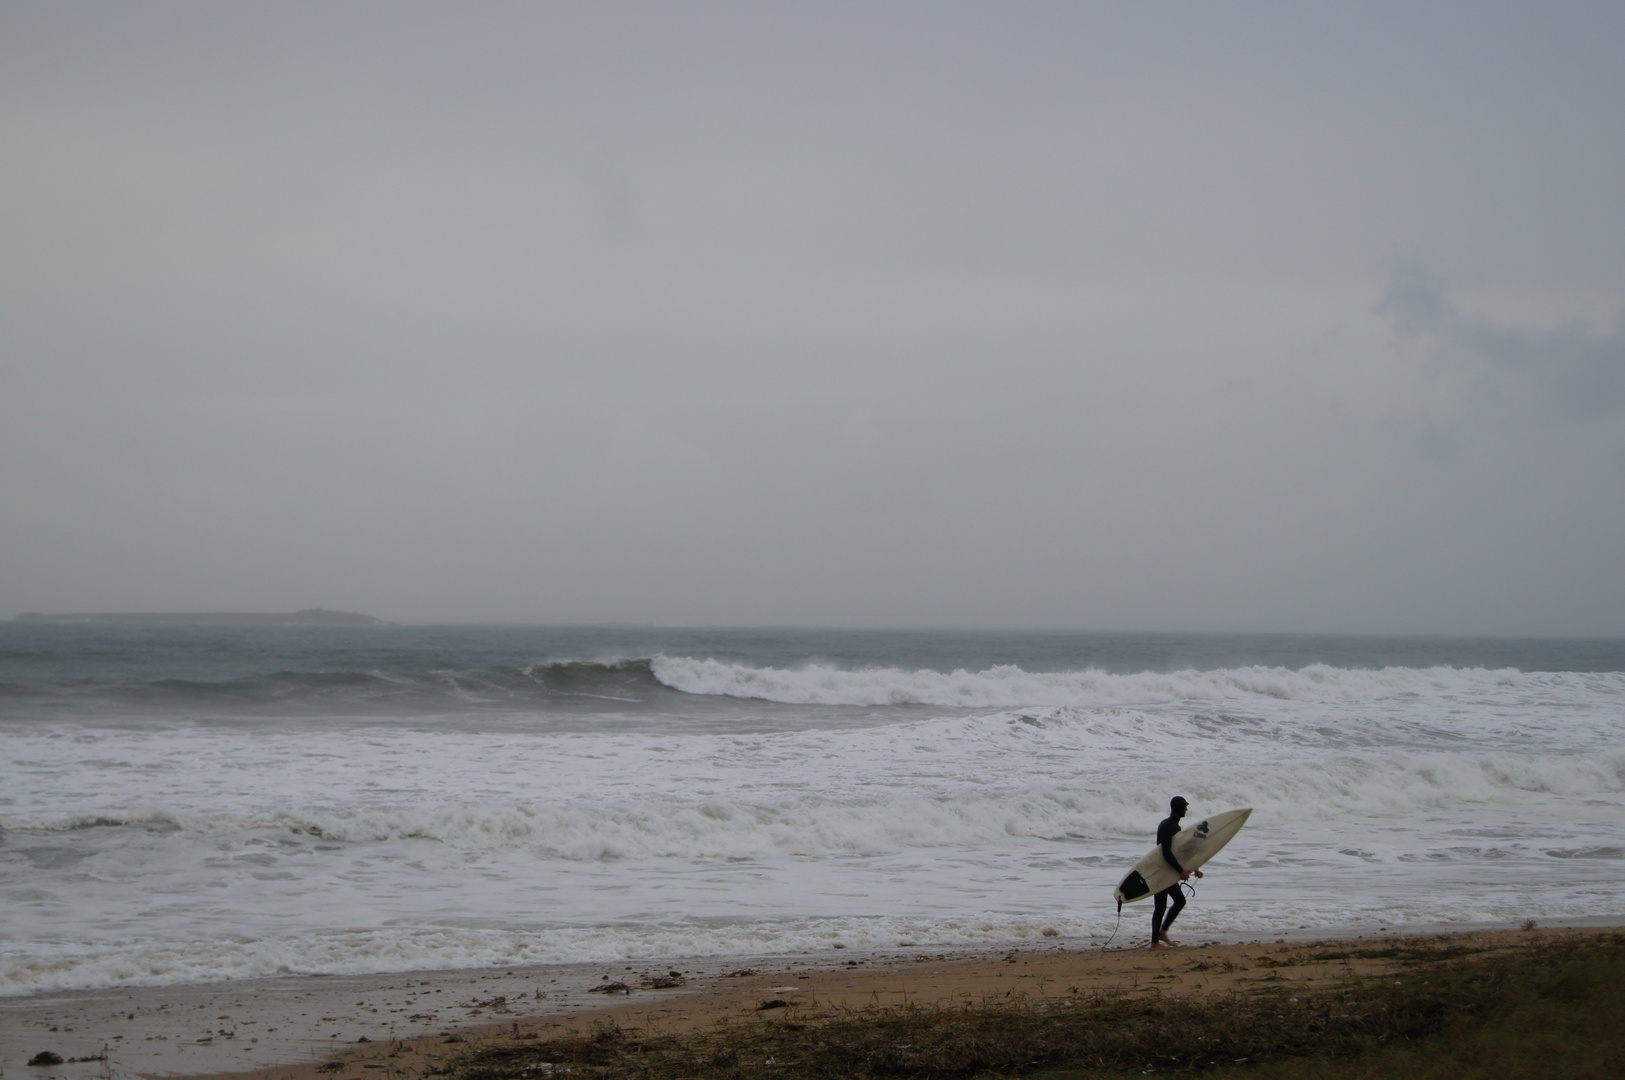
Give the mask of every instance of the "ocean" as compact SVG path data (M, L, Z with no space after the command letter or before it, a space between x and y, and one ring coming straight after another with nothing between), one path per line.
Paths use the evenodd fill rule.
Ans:
M1625 917L1625 641L1145 634L880 632L444 626L312 627L0 622L0 994L342 973L900 949L988 949L1026 942L1123 943L1147 936L1148 904L1125 908L1121 927L1110 893L1124 870L1147 851L1172 794L1190 799L1191 817L1252 806L1250 824L1210 866L1179 926L1194 936Z

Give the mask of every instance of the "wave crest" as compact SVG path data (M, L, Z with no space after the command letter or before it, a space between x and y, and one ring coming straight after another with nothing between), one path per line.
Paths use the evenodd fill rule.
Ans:
M650 663L654 679L684 693L758 699L786 704L869 706L921 705L971 708L1121 704L1192 700L1263 698L1281 700L1367 700L1422 693L1489 691L1536 680L1610 685L1614 693L1625 694L1625 673L1531 676L1514 669L1405 668L1347 669L1318 664L1298 669L1259 666L1203 671L1149 672L1117 674L1094 668L1054 672L1029 672L1013 665L947 672L881 667L846 669L816 663L793 669L752 666L709 659L658 656Z

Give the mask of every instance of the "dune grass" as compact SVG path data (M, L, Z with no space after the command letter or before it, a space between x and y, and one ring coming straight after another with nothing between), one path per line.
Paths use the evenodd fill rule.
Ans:
M1310 992L1279 987L1201 997L1079 994L1041 1003L991 1003L946 1008L874 1007L806 1021L776 1013L752 1023L678 1037L603 1026L584 1036L499 1042L472 1049L440 1070L451 1080L539 1080L544 1077L633 1077L651 1080L767 1078L920 1078L970 1080L1006 1077L1058 1080L1174 1072L1209 1072L1245 1078L1340 1080L1371 1078L1615 1076L1625 1061L1625 937L1616 933L1526 946L1479 956L1445 943L1392 956L1397 970Z

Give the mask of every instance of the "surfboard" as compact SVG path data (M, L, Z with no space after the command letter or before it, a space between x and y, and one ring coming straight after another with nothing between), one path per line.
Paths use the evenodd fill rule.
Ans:
M1251 807L1227 811L1206 818L1181 830L1171 842L1172 852L1186 870L1196 870L1215 855L1236 835L1251 813ZM1178 883L1181 877L1164 857L1160 846L1155 847L1131 869L1115 889L1114 897L1119 906L1151 896Z

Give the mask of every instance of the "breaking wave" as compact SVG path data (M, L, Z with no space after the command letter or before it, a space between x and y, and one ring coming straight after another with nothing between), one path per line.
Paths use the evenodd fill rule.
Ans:
M1015 665L997 665L978 670L887 667L849 667L815 662L792 666L769 666L692 656L659 654L614 660L567 660L462 668L405 669L283 670L227 678L85 679L0 682L0 698L27 709L152 711L178 715L270 713L344 715L615 712L633 713L691 709L704 700L728 699L808 707L995 709L1164 703L1172 701L1389 701L1409 696L1444 697L1503 696L1523 690L1542 695L1625 696L1625 672L1525 672L1514 668L1400 667L1366 669L1314 664L1298 668L1259 666L1123 673L1094 668L1034 672Z
M1368 700L1420 694L1500 692L1516 686L1561 687L1625 694L1625 673L1526 673L1513 669L1407 668L1347 669L1318 664L1296 669L1254 666L1214 670L1116 674L1097 669L1033 673L1012 665L947 672L879 667L852 670L814 664L792 669L760 667L703 659L659 656L650 661L655 679L688 694L729 696L803 705L927 705L971 708L1121 704L1182 700L1265 699L1288 700Z
M124 708L187 712L226 712L422 713L499 710L602 708L608 703L635 708L670 695L672 691L654 678L650 659L633 659L614 662L553 662L465 669L393 670L279 671L228 679L77 680L57 682L0 682L0 700L8 698L34 706L49 703L80 707L105 703Z

